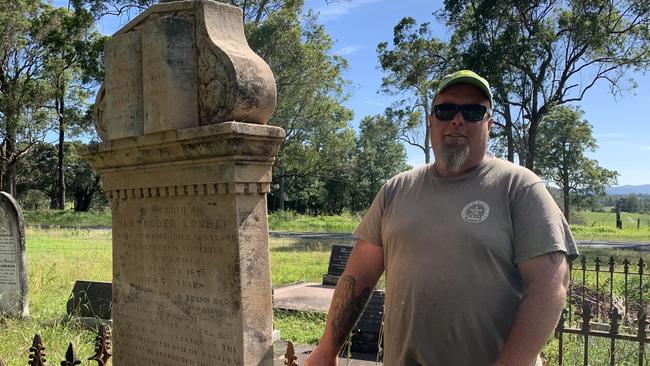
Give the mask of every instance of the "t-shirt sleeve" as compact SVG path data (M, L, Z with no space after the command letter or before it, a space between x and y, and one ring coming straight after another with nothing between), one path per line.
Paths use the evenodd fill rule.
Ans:
M543 182L539 181L520 188L515 195L511 205L511 211L513 227L513 246L515 263L552 252L559 251L566 253L568 259L573 261L578 255L577 248L567 222L559 208L546 188Z
M384 216L386 201L386 184L384 184L375 197L370 207L352 235L357 239L362 240L374 245L383 246L381 238L383 216Z

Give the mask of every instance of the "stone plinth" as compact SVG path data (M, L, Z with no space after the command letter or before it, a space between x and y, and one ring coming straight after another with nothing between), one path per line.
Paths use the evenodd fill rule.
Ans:
M25 238L24 221L21 208L12 196L5 192L0 192L0 318L4 315L15 316L25 316L29 315L28 304L27 264L25 248Z
M220 124L177 130L106 142L95 146L86 155L102 177L104 188L111 198L113 219L113 320L114 364L122 366L164 365L272 365L272 297L269 260L266 194L270 189L272 163L285 133L278 127L232 122Z

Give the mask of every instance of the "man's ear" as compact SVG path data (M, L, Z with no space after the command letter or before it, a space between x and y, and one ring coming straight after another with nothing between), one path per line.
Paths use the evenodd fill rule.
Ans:
M431 127L433 123L433 115L428 115L427 118L428 128L432 128Z

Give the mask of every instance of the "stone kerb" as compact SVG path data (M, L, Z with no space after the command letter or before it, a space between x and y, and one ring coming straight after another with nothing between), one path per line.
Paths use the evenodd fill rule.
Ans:
M113 221L113 295L112 303L114 364L119 366L142 365L272 365L272 298L269 259L266 193L270 191L272 165L286 133L280 128L266 125L275 105L275 82L269 66L248 47L244 36L241 9L207 0L160 3L151 7L121 29L105 44L106 77L96 99L95 122L103 143L92 146L84 155L101 175L104 189L111 198Z
M28 287L24 221L22 211L18 203L12 196L5 192L0 192L0 315L19 316L25 316L29 315L28 298Z

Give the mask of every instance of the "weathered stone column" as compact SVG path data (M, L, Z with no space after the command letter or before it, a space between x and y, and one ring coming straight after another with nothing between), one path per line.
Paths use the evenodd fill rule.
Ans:
M266 193L270 191L271 167L285 134L281 128L264 125L275 107L275 86L271 70L248 46L244 37L241 11L237 8L206 0L165 3L153 6L119 31L106 45L106 80L97 98L96 125L104 142L92 147L86 156L102 177L104 189L111 197L113 220L113 345L115 366L168 365L272 365L272 300L269 260Z

